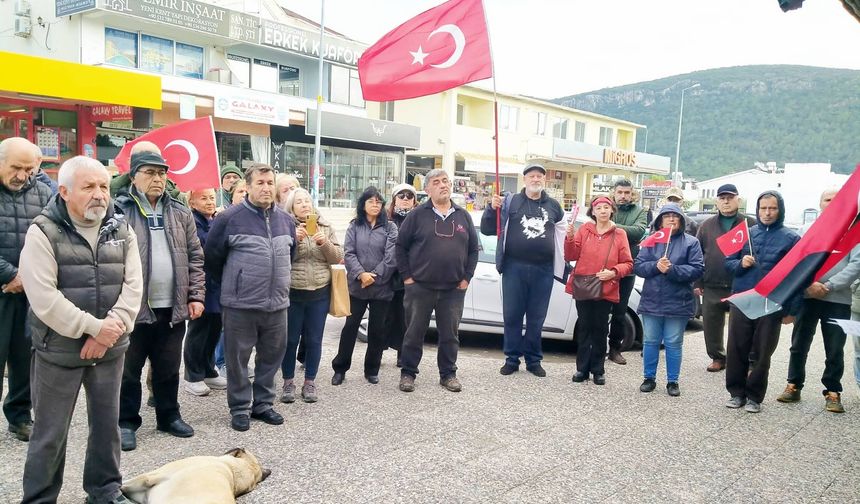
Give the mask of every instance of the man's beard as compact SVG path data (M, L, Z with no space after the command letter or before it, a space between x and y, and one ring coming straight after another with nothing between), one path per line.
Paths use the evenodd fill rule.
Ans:
M537 184L535 185L530 185L526 186L526 192L531 195L539 195L544 189L544 188L543 184Z
M86 209L84 213L84 219L90 222L94 222L103 220L106 214L107 210L106 206L91 206Z

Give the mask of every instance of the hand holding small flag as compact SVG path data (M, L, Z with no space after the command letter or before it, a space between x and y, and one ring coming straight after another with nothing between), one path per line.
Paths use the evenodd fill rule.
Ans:
M671 238L672 228L665 227L659 230L649 236L641 242L640 247L644 248L648 248L656 246L656 244L661 243L669 244Z
M716 243L725 256L729 256L738 252L742 249L749 239L749 230L746 219L723 235L716 239Z

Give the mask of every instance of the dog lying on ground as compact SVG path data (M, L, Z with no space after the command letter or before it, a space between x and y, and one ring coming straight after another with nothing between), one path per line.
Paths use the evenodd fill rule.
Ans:
M270 475L271 471L262 467L254 455L241 448L236 448L221 456L196 456L175 461L131 479L122 486L121 491L129 498L142 504L235 504L235 498L253 490L257 484Z

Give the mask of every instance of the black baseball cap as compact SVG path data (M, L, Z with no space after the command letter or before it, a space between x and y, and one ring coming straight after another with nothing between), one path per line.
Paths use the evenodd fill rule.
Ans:
M162 156L156 152L146 151L141 151L132 155L130 161L130 175L134 176L141 167L146 166L161 167L169 171L169 167Z
M536 170L540 170L545 176L546 174L546 170L542 165L536 164L531 164L526 166L523 170L523 175L525 175L531 171Z
M724 194L729 194L738 195L738 190L734 184L724 184L719 187L717 192L717 196Z

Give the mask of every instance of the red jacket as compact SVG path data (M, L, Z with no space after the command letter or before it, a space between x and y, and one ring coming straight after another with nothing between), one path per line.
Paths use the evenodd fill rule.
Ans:
M573 238L566 237L564 247L565 261L576 261L574 272L569 277L566 289L567 294L573 294L572 286L574 275L584 275L597 274L604 266L604 260L607 268L616 271L616 277L612 280L604 282L603 289L603 299L615 303L619 303L619 279L632 273L633 267L633 261L625 231L614 226L608 231L602 235L598 234L595 222L587 222L578 229Z

